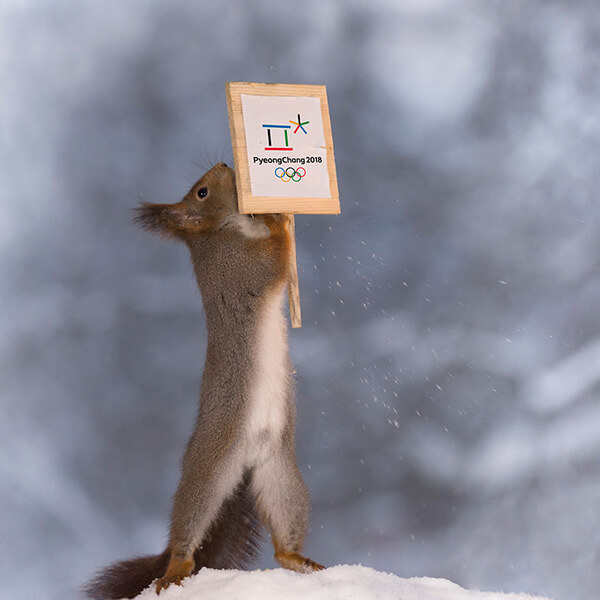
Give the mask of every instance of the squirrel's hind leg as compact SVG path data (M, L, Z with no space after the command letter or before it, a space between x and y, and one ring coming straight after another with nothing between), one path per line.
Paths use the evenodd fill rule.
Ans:
M308 525L308 517L310 502L308 492L297 466L294 449L287 446L281 453L274 453L263 463L255 467L252 475L251 488L255 496L257 509L264 524L270 531L275 551L275 558L282 567L298 572L307 573L323 569L324 567L301 554L302 548Z
M156 581L157 593L173 584L180 585L182 580L192 574L195 569L194 553L205 537L211 525L215 521L224 502L236 489L242 480L244 472L243 462L234 450L222 451L220 457L217 452L196 452L194 445L190 444L184 460L182 475L174 500L169 543L170 557L165 574ZM206 455L211 456L213 462L209 463Z

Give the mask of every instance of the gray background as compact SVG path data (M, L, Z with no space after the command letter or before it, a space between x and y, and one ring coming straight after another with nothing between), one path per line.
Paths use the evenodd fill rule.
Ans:
M357 562L401 575L447 577L462 585L494 590L534 592L571 600L596 597L600 587L598 517L600 501L600 280L597 188L600 184L600 15L596 1L428 0L346 2L327 0L238 2L29 0L0 6L0 449L0 587L5 597L64 599L93 571L112 560L162 549L181 454L194 418L206 337L201 305L185 248L136 231L130 213L138 201L175 202L213 161L232 160L223 83L230 80L328 84L343 215L296 218L304 328L290 334L299 387L298 454L314 502L306 553L327 564ZM274 566L267 545L260 566Z

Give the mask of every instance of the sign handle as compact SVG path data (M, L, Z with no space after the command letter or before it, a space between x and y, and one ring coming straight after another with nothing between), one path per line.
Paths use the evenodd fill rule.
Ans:
M290 273L288 281L288 292L290 315L291 323L293 328L301 328L301 310L299 288L297 264L296 251L295 222L293 214L288 214L289 224L291 239Z

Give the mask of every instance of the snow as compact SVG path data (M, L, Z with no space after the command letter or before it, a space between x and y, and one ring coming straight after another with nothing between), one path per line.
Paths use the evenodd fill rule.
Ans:
M358 565L339 565L310 575L300 574L281 569L249 571L202 569L198 574L184 581L182 586L172 586L160 593L160 600L193 600L209 597L213 600L265 600L274 599L298 600L309 598L313 600L365 600L369 599L388 600L545 600L540 596L469 591L445 579L418 577L407 579ZM155 590L151 587L137 596L139 600L156 600Z

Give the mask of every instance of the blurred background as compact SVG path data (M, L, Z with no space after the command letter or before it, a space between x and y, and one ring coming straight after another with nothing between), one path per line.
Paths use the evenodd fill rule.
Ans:
M186 249L136 230L130 218L138 201L176 202L212 163L232 160L224 87L226 80L327 84L343 215L296 217L303 327L290 335L298 376L298 456L314 502L306 554L325 564L358 563L405 576L443 577L479 589L536 593L572 600L595 598L600 588L598 514L600 507L600 250L598 190L600 183L600 15L596 2L485 0L272 1L5 1L0 7L0 578L6 598L71 599L91 573L111 561L163 549L180 457L193 426L206 339L201 304ZM267 543L259 566L275 567Z

